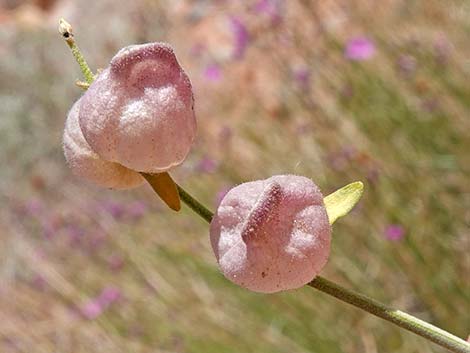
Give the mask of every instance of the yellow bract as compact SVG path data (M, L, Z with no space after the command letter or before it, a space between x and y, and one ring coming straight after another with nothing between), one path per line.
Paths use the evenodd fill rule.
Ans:
M361 197L363 192L363 183L359 181L347 185L337 190L324 198L324 202L327 212L330 224L332 224L339 218L349 213L353 207L354 207Z

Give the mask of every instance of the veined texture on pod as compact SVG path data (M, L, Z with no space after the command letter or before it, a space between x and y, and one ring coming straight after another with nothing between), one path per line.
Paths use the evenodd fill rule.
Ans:
M211 243L222 273L231 281L250 290L269 293L301 287L312 280L322 269L326 263L330 252L331 229L320 189L309 179L301 176L287 175L279 175L263 180L249 182L236 186L227 193L221 202L211 223L210 232Z
M64 136L64 152L69 165L76 174L100 185L113 188L130 188L140 185L144 180L138 173L163 173L182 163L191 149L196 133L196 120L194 110L194 100L190 80L179 64L171 47L164 43L150 43L139 45L134 45L121 49L113 58L107 68L100 72L83 96L75 103L68 116Z
M183 162L191 147L196 135L196 121L193 106L194 102L191 84L188 77L180 66L171 47L163 43L150 43L122 48L112 59L109 67L102 71L83 96L79 114L79 121L84 137L94 151L103 158L139 172L154 173L164 172Z
M72 107L68 115L65 125L65 129L63 137L63 146L65 157L69 166L75 175L82 177L101 186L106 187L120 189L132 188L140 185L145 181L140 174L117 163L107 161L103 159L93 151L83 136L78 120L80 104L80 98Z

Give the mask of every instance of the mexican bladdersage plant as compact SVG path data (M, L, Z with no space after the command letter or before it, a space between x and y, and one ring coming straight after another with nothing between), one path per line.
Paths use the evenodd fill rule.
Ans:
M231 281L241 286L257 292L274 292L301 287L312 280L326 264L330 251L331 228L320 190L310 179L301 176L287 175L278 175L268 179L244 183L230 190L222 200L212 221L210 229L211 244L222 272Z
M141 45L134 45L121 49L112 59L110 65L99 74L84 95L78 100L69 113L64 134L64 150L67 161L75 174L103 186L115 188L131 188L139 185L144 181L139 173L163 173L182 163L190 150L196 135L196 121L193 106L194 102L191 84L188 77L180 66L170 46L163 43L150 43Z
M180 199L210 224L211 244L222 272L230 281L253 291L268 293L297 288L306 284L428 339L454 352L470 353L470 344L451 334L417 318L338 285L318 275L327 262L330 252L331 224L349 212L360 199L363 189L362 182L351 183L323 198L319 189L309 178L292 175L278 175L267 179L242 184L230 190L223 198L215 215L173 181L167 171L183 162L191 147L196 133L196 123L193 107L193 96L190 81L179 65L171 48L167 44L157 43L130 46L118 52L108 67L95 77L75 44L71 27L65 20L61 20L59 30L79 64L89 89L73 106L67 118L63 141L65 156L74 173L100 185L115 188L129 188L140 185L145 179L171 209L180 210ZM91 315L99 313L95 302Z

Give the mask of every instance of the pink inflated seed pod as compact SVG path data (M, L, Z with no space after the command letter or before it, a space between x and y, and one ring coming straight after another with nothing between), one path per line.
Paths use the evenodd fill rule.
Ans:
M65 129L63 137L63 146L65 157L69 166L76 175L84 178L101 186L112 188L121 189L132 188L141 185L144 181L141 175L119 164L107 161L103 159L92 150L83 136L78 120L81 99L74 104L69 113L65 125Z
M163 43L151 43L140 45L134 45L122 49L112 59L109 67L102 71L83 96L80 108L79 121L84 137L94 151L105 160L118 163L128 168L139 172L154 173L164 172L183 162L193 143L196 133L196 122L193 106L193 97L191 84L187 76L180 66L170 46Z
M320 190L309 178L291 175L278 175L268 179L245 183L230 190L222 200L211 223L210 231L211 243L221 270L226 278L241 286L254 291L269 293L301 287L312 280L326 264L330 251L331 228Z

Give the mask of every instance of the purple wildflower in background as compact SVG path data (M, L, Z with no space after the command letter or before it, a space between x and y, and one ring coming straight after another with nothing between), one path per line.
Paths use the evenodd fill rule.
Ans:
M5 348L12 349L7 351L9 352L20 351L25 348L24 347L24 343L20 342L20 340L15 337L16 338L13 337L3 336L0 341L0 345Z
M56 235L61 229L63 225L61 220L59 216L55 215L46 215L48 216L42 218L41 223L42 231L45 238L50 239Z
M145 215L148 210L148 208L147 204L143 201L132 201L127 207L127 215L131 221L137 221L139 220Z
M208 81L215 82L220 81L222 78L222 72L220 66L217 64L208 64L204 70L203 74L204 78Z
M369 167L367 171L366 178L369 184L373 185L378 183L379 179L381 174L379 169L377 166L373 165L374 166Z
M196 166L196 171L203 173L212 173L216 171L217 167L218 166L216 161L208 156L204 156L198 163Z
M293 70L293 78L299 88L303 90L308 90L310 82L310 79L311 73L308 67L300 67Z
M434 53L436 60L437 64L443 65L447 64L448 61L451 53L452 47L451 43L450 42L447 37L443 34L440 34L434 43Z
M88 320L92 320L96 318L102 314L103 310L103 309L99 302L95 300L90 300L90 301L84 304L80 309L81 314Z
M357 156L359 152L354 145L346 145L341 148L341 153L344 157L346 159L349 161L350 161L357 157Z
M66 230L69 237L69 239L70 245L75 246L81 243L85 234L85 230L79 225L74 223L70 223L72 224L67 225Z
M29 216L38 217L42 212L44 208L44 205L42 201L38 199L34 198L29 200L24 204L24 212Z
M125 263L125 261L123 257L118 254L112 254L107 260L108 265L111 272L119 272L124 267Z
M344 55L348 59L355 61L360 61L367 60L373 57L375 53L375 45L371 40L366 37L357 37L348 41L346 46Z
M108 238L108 237L107 233L102 230L97 229L99 230L94 230L87 238L87 243L86 245L90 253L94 253L100 250L101 247L104 246Z
M47 282L43 276L39 274L36 274L31 280L31 284L36 290L41 291L45 291L45 290L47 287Z
M230 142L231 139L233 135L233 132L231 127L226 125L222 125L218 133L218 139L220 143L220 144L225 145Z
M281 4L280 0L259 0L255 5L254 7L255 13L260 14L264 14L270 17L272 24L276 24L280 23L282 19L281 12Z
M271 0L259 0L255 5L254 10L255 8L255 12L260 13L269 13L272 11L273 5L273 1Z
M235 17L230 17L230 24L231 28L234 38L234 49L232 55L233 59L241 59L244 55L249 42L249 34L247 29L245 25L239 18Z
M337 171L342 171L348 168L348 167L353 160L359 156L359 152L354 146L350 145L345 145L339 151L335 151L331 153L327 156L326 160L329 166L333 169Z
M423 98L421 102L421 106L424 111L428 113L434 113L439 107L439 99L436 97L425 97L427 98Z
M405 235L405 231L403 227L401 225L397 224L392 224L388 226L387 226L385 230L385 238L391 241L397 241L401 240L404 236Z
M340 171L344 170L347 166L347 162L342 155L336 152L332 152L334 153L330 153L326 158L326 161L329 167L334 170L336 171Z
M102 306L106 306L106 307L112 304L120 299L122 295L120 289L116 287L112 286L108 286L103 289L98 299Z
M312 130L312 125L310 121L301 121L296 125L295 129L295 133L298 135L302 135L310 133Z
M207 49L205 45L206 44L199 43L195 43L190 49L190 55L196 57L200 57Z
M121 292L118 287L109 286L104 288L100 294L96 297L90 300L80 307L80 313L87 319L92 320L100 316L110 305L119 300L122 296Z
M108 201L103 202L102 207L105 211L109 213L114 219L118 220L122 219L126 212L126 210L125 206L121 203L114 201L110 200L106 200Z
M341 89L339 93L340 93L340 98L347 101L348 100L349 100L353 97L355 93L354 88L350 83L345 83L343 87Z

